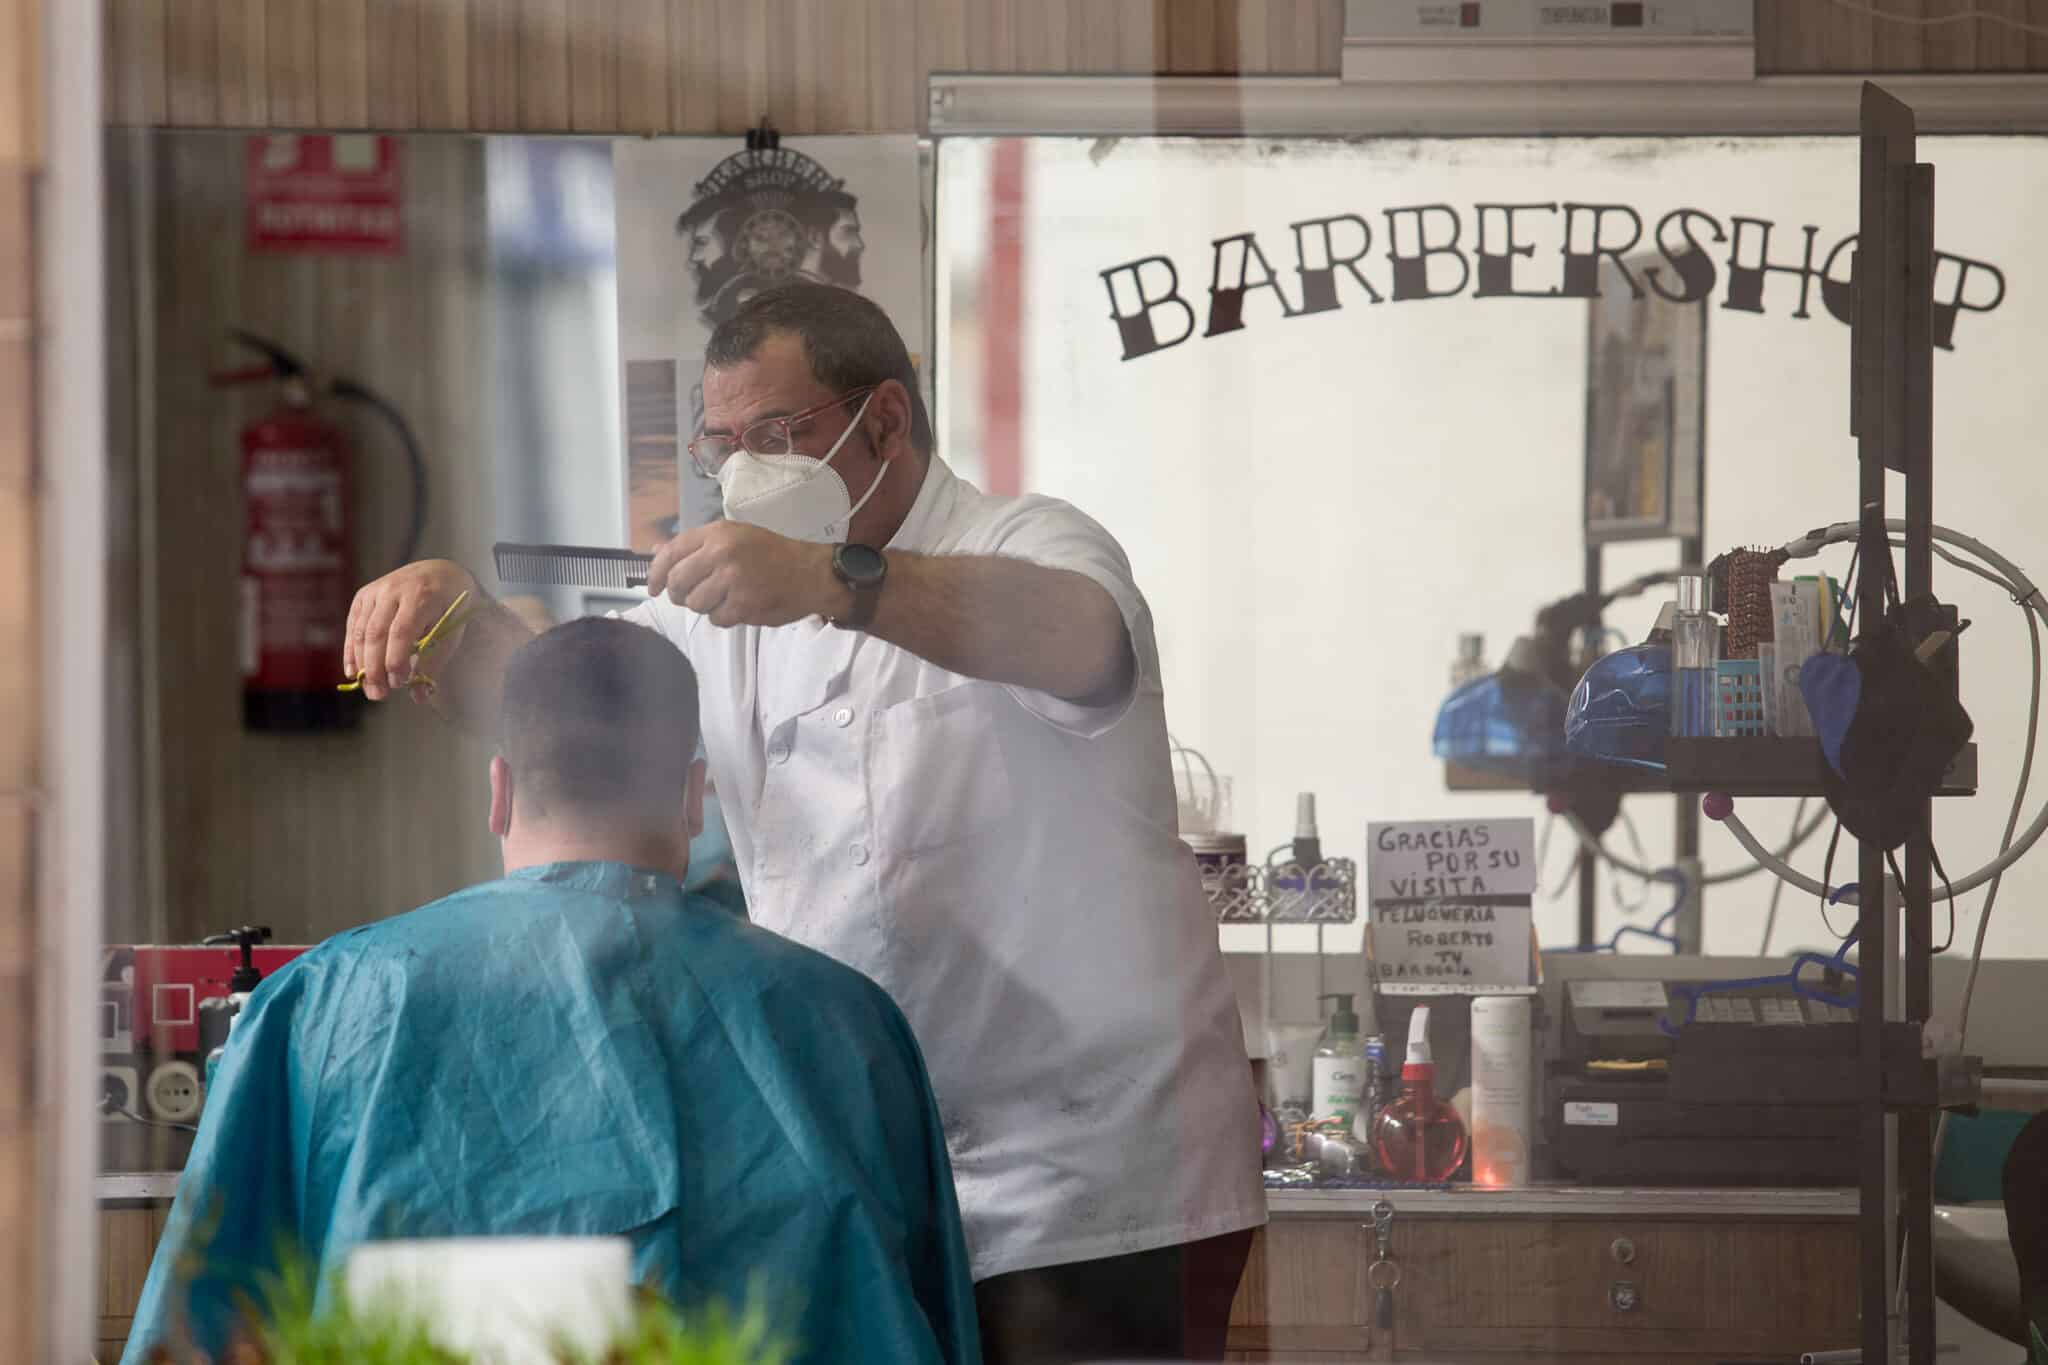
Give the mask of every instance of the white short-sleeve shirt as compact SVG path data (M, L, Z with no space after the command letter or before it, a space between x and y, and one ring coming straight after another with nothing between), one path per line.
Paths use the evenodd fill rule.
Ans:
M779 628L724 628L660 598L627 613L681 646L698 674L704 741L754 921L857 968L882 985L904 1010L924 1051L942 1114L976 1277L1141 1251L1241 1230L1265 1221L1255 1101L1236 1003L1190 851L1179 841L1152 620L1120 547L1096 522L1056 499L985 496L934 457L912 511L887 548L931 554L1005 555L1084 574L1111 593L1129 630L1137 664L1130 694L1101 709L955 674L875 638L810 621Z

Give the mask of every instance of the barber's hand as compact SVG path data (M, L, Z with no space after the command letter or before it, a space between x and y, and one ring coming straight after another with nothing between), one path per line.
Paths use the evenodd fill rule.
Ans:
M353 679L359 671L363 674L363 694L374 701L413 683L415 642L439 620L460 593L469 592L473 601L482 596L478 581L463 567L448 560L425 560L404 566L360 588L351 605L341 663L344 679ZM457 631L437 642L431 658L442 667L459 649L462 631ZM423 700L425 688L413 688L414 700Z
M665 594L674 602L701 614L720 627L748 626L774 627L847 609L851 596L831 570L831 546L791 539L745 523L718 521L683 533L660 547L649 570L649 596Z

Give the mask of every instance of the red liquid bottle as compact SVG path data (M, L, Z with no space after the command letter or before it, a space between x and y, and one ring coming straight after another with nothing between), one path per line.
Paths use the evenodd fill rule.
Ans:
M1468 1131L1456 1111L1437 1098L1434 1087L1435 1069L1427 1034L1429 1006L1418 1006L1411 1017L1401 1095L1381 1112L1374 1128L1374 1148L1382 1172L1391 1179L1429 1183L1445 1183L1462 1164L1468 1149Z

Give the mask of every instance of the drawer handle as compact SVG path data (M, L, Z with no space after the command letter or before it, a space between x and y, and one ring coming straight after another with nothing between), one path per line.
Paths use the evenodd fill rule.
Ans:
M1636 1258L1636 1247L1628 1237L1617 1237L1611 1245L1611 1253L1616 1263L1623 1265L1632 1264Z

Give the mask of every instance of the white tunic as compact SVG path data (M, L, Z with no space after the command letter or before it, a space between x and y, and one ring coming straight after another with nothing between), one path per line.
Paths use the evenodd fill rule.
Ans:
M785 627L722 629L663 597L627 613L680 645L698 673L704 742L754 921L855 967L882 985L904 1010L924 1051L943 1119L976 1277L1124 1254L1223 1234L1264 1223L1256 1106L1237 1007L1190 851L1178 840L1154 628L1121 549L1101 526L1062 501L985 496L934 458L913 510L887 548L925 553L1010 556L1087 575L1115 598L1136 650L1136 680L1129 698L1097 709L952 673L878 639L809 621Z

